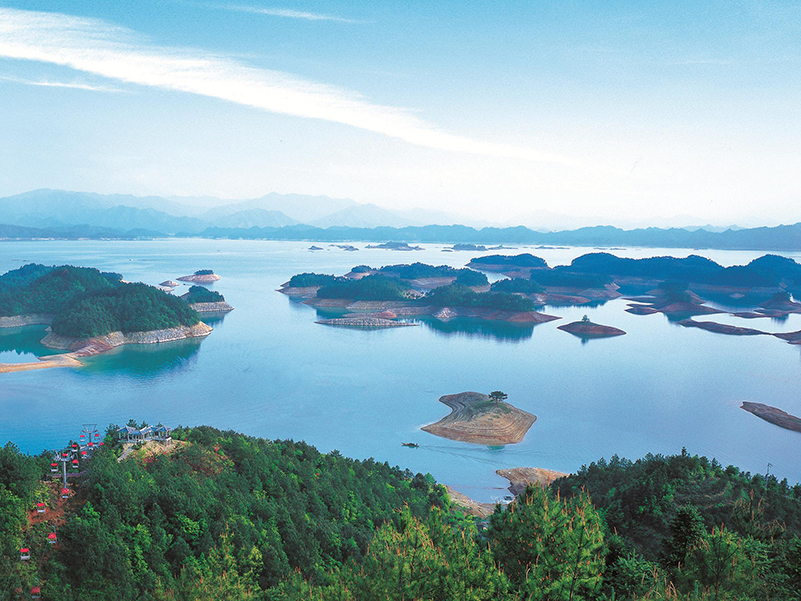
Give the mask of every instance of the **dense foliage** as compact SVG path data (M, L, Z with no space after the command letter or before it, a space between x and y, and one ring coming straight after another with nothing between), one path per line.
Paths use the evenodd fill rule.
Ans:
M409 516L426 516L431 508L448 505L443 490L428 477L394 468L383 462L348 460L336 452L325 455L304 443L269 441L204 427L174 431L174 436L192 442L171 454L118 462L110 448L95 455L81 484L78 511L59 531L59 545L39 571L43 584L43 597L68 601L72 599L244 599L246 590L267 590L299 570L299 574L315 583L325 581L329 571L352 559L362 560L375 531L400 508L406 506ZM241 594L221 595L222 590L241 585ZM18 538L10 541L11 557L17 553ZM23 480L23 476L15 472L11 481ZM197 593L209 586L205 598ZM30 493L23 502L30 507ZM4 489L0 473L0 497Z
M181 299L150 286L142 284L126 284L116 287L85 294L55 316L51 326L54 333L64 336L82 338L103 335L113 331L132 332L156 330L197 324L200 320L198 314Z
M42 457L31 457L21 454L14 444L10 442L0 449L0 599L9 599L12 591L32 581L35 571L31 566L24 565L20 560L20 550L23 546L42 551L48 544L43 540L26 539L23 534L27 529L28 524L27 519L28 511L38 499L44 488L42 481L47 460ZM44 538L44 534L40 532L40 537Z
M491 601L511 599L513 588L505 574L499 569L486 545L478 542L471 531L447 525L441 510L433 509L425 522L414 516L405 507L398 515L378 530L363 561L350 561L343 569L332 574L328 585L314 586L297 577L281 585L279 598L288 600L317 599L324 601L393 601L418 600Z
M418 262L410 264L403 264L384 266L378 272L407 280L426 278L453 277L457 275L457 269L446 265L434 266Z
M490 290L494 292L519 293L540 293L544 291L544 287L534 280L522 278L506 278L493 283Z
M478 268L489 266L502 266L509 269L522 268L535 268L539 269L548 267L546 261L529 253L524 253L516 255L488 255L471 259L469 265Z
M331 275L312 273L295 274L289 281L289 287L301 287L324 286L343 280L343 278Z
M794 261L773 255L766 255L744 266L725 267L707 258L694 255L685 258L667 257L655 257L639 259L622 258L606 253L591 253L575 259L567 269L575 272L665 280L673 280L701 284L740 287L776 287L785 279L796 279L801 273L801 266Z
M563 266L559 266L552 269L544 270L539 270L531 272L531 279L544 286L551 287L558 287L584 289L593 288L602 288L613 281L612 276L605 274L571 272L570 268Z
M360 265L353 267L351 270L352 273L367 273L372 271L374 270L370 267L366 265Z
M77 298L99 291L112 290L121 286L119 274L101 272L96 269L68 266L53 267L31 264L0 276L0 315L43 314L56 314L73 303Z
M208 275L212 275L214 274L213 270L209 269L202 269L194 272L194 275L199 276Z
M192 304L197 303L206 303L223 302L225 301L224 296L220 293L202 286L193 285L186 294L181 297L188 303Z
M404 281L397 278L377 274L363 277L357 280L350 280L344 279L325 285L318 290L317 295L320 298L352 299L378 301L402 300L407 298L409 287Z
M431 478L372 461L353 461L333 452L326 455L303 443L263 440L205 427L176 429L173 437L189 442L168 455L137 454L118 464L110 425L105 448L88 462L58 533L58 546L47 548L47 524L28 526L25 512L44 494L52 508L61 502L41 484L48 459L25 456L9 443L0 453L0 600L40 583L44 599L231 600L409 601L413 600L522 601L610 601L614 600L709 601L801 600L801 487L743 473L698 456L649 456L635 462L615 458L593 464L545 489L530 487L506 508L497 507L482 531L455 510ZM18 550L22 544L30 548L31 562L20 562Z
M560 480L555 485L564 495L584 489L603 513L609 526L635 545L638 550L649 558L655 558L669 532L670 521L677 506L692 505L699 510L706 528L723 525L741 534L749 534L752 527L770 528L774 522L786 529L788 535L801 536L801 484L790 488L786 482L740 472L736 467L722 468L717 462L684 453L667 457L650 455L634 462L614 456L608 461L602 460L583 467L576 474ZM761 504L762 514L758 525L749 520L746 528L742 512L746 509L751 512L753 503Z
M477 293L468 287L460 284L452 284L434 289L422 300L427 303L437 306L450 307L477 307L508 311L531 311L534 307L533 301L517 295L500 292Z
M485 274L465 268L466 269L459 269L454 283L469 286L485 286L489 284L489 282Z

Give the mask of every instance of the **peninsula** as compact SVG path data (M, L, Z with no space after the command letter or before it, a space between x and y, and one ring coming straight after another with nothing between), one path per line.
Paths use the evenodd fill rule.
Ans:
M516 408L502 400L494 400L488 395L475 392L464 392L456 394L442 396L439 401L451 408L451 413L436 423L424 426L420 429L435 435L459 441L492 446L498 446L519 443L537 419L534 415Z
M43 357L37 363L1 364L0 373L52 367L79 365L78 358L97 354L123 344L144 344L207 336L212 329L201 321L197 311L184 301L155 287L139 283L125 283L119 274L102 272L91 268L29 264L0 276L0 327L17 327L34 324L50 326L41 343L46 347L71 352Z

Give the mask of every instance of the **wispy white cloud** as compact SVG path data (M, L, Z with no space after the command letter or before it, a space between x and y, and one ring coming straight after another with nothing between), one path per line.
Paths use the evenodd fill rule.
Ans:
M5 81L33 86L44 87L66 88L90 91L95 91L117 93L124 91L121 89L107 86L88 84L75 81L70 82L47 80L32 80L18 77L8 76L0 76L0 81Z
M340 123L403 140L412 144L441 150L534 161L569 163L565 158L533 149L500 143L486 142L441 131L401 109L375 104L355 93L302 79L281 72L255 68L229 58L195 50L170 48L154 45L129 30L111 25L103 21L60 14L0 8L0 57L36 61L63 66L119 81L211 97L276 113Z
M216 4L210 6L221 9L247 13L298 19L313 21L330 21L346 23L362 23L362 21L323 14L299 11L281 8L266 8L243 5L236 5Z

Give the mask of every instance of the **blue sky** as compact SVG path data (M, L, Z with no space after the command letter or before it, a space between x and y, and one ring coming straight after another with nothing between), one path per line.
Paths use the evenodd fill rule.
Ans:
M159 0L49 2L0 0L0 196L40 187L141 194L213 195L228 198L257 196L272 191L344 196L397 209L424 207L492 221L554 225L675 223L768 224L801 221L800 117L801 7L797 2L375 2L371 3Z

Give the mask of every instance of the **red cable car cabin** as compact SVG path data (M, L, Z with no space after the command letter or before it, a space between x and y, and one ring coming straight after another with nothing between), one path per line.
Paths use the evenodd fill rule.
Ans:
M63 488L61 491L62 499L67 499L69 496L69 489L67 488Z
M57 541L57 536L55 532L52 532L48 534L48 542L51 544L55 544Z
M31 598L36 599L41 598L41 588L37 586L38 587L32 587L30 592L31 596Z
M29 548L24 547L20 549L20 559L24 561L26 561L30 559L30 552Z
M40 502L36 503L37 513L45 513L46 507L44 502Z

